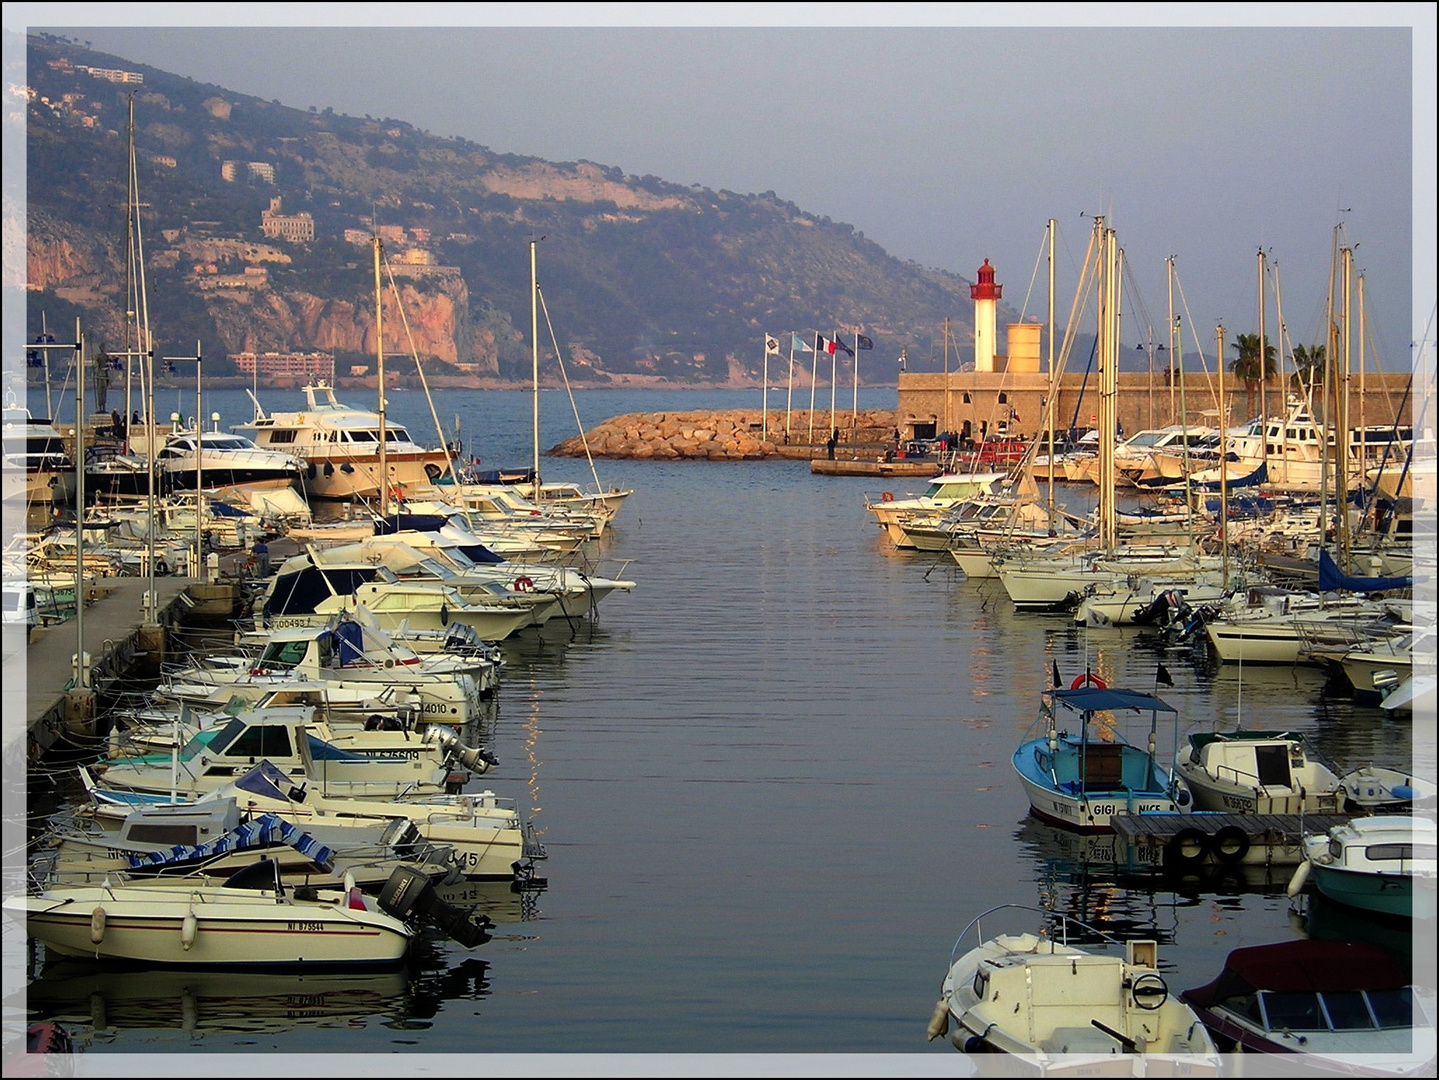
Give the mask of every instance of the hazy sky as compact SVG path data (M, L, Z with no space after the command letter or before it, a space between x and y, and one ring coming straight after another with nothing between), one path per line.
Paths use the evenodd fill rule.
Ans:
M1277 264L1284 317L1293 343L1322 344L1327 282L1336 225L1364 274L1371 333L1386 368L1407 367L1435 304L1435 6L1428 4L1310 5L681 5L228 5L6 3L4 22L61 32L123 57L288 105L404 120L438 135L460 135L498 151L565 161L584 159L673 182L748 193L771 191L807 211L851 224L892 255L970 276L989 257L1012 305L1035 313L1044 311L1041 253L1047 219L1059 222L1058 309L1066 312L1094 214L1106 215L1129 259L1125 335L1137 343L1168 314L1165 258L1174 255L1188 349L1213 354L1217 323L1233 337L1258 330L1257 253L1262 246ZM405 26L377 25L400 13ZM1266 329L1275 336L1272 295Z

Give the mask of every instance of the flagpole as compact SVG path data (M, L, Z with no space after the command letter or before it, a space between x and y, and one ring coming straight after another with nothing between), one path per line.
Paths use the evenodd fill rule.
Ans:
M789 442L791 431L792 395L793 387L794 349L795 335L792 330L789 357L788 382L785 432L787 444Z
M767 408L768 376L768 356L770 355L769 336L765 335L763 347L764 353L762 383L762 441L767 441Z
M858 365L859 337L858 331L855 331L855 348L853 378L853 395L851 429L851 444L855 443L857 439L857 399L859 378Z
M818 359L822 335L816 333L814 341L814 359L812 363L812 370L811 393L809 412L809 431L808 442L812 446L814 442L813 437L813 427L817 381Z
M832 432L837 431L836 418L837 363L838 347L831 352L831 396L830 427ZM833 333L833 340L838 341L838 330Z

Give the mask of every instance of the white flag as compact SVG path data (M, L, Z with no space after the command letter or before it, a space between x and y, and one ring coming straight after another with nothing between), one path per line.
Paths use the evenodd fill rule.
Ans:
M778 355L780 352L780 343L778 339L769 335L765 335L765 350L767 354L773 354Z

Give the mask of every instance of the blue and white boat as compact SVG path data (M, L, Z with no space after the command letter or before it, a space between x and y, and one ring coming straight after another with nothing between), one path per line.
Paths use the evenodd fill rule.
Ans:
M1189 810L1192 799L1182 780L1160 762L1156 744L1160 717L1173 718L1176 710L1158 697L1138 691L1109 688L1095 676L1085 675L1070 688L1045 691L1041 713L1031 729L1042 733L1024 740L1013 755L1013 763L1035 816L1066 827L1090 831L1112 831L1115 818L1144 813L1180 813ZM1120 718L1149 714L1147 743L1142 746L1128 743L1119 730ZM1071 723L1077 730L1064 730Z

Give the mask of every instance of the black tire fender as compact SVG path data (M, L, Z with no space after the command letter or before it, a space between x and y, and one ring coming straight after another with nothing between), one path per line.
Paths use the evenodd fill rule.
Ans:
M1211 849L1210 837L1203 831L1192 826L1180 830L1169 840L1165 848L1165 862L1171 866L1192 866L1203 862L1209 856Z
M1218 830L1211 841L1211 849L1216 861L1226 864L1235 864L1241 862L1249 852L1252 843L1248 835L1240 826L1230 825Z

